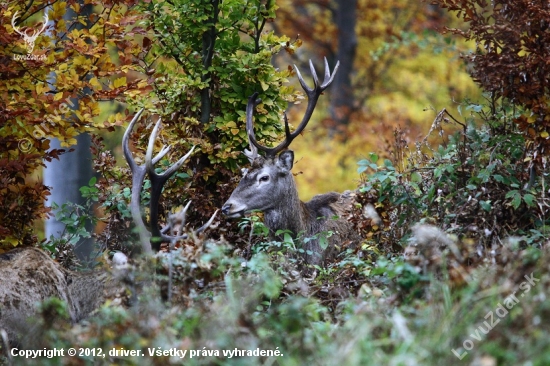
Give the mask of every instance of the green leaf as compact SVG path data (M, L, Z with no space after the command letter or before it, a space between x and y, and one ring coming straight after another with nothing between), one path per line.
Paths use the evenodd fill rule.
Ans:
M384 159L384 166L389 170L395 170L395 169L392 162L388 159Z
M536 199L534 195L528 193L523 196L523 199L528 206L531 207L536 207Z
M328 246L328 238L324 235L320 235L319 240L319 245L324 251Z
M418 172L415 172L411 173L411 181L417 183L421 183L422 181L422 177Z
M510 199L511 197L511 204L514 209L516 209L520 206L521 202L521 195L519 191L517 190L508 191L505 197Z
M294 244L293 238L292 237L289 232L285 232L283 236L283 240L285 243Z
M434 170L434 178L438 178L441 177L442 173L442 168L440 167L436 167Z
M131 189L129 187L125 187L123 190L122 195L123 193L123 197L127 199L130 198L131 194Z
M379 158L379 157L376 153L372 152L370 152L369 155L370 159L373 163L377 163L377 162Z
M492 209L491 201L490 200L486 201L480 200L479 203L482 209L488 212L490 212Z
M501 175L499 174L495 174L493 177L497 182L507 184L509 183L509 180Z

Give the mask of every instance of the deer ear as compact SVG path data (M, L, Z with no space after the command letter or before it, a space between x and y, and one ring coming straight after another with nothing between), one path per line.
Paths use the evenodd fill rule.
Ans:
M279 154L278 159L277 165L289 171L292 169L294 161L294 154L292 150L286 150Z

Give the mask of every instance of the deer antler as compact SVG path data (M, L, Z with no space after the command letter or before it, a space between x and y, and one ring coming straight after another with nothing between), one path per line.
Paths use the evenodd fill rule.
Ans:
M315 69L310 59L310 68L314 83L314 87L310 88L304 80L297 66L294 65L300 83L308 98L308 104L302 120L294 132L291 133L286 113L284 116L285 126L285 140L277 146L272 148L260 145L256 140L253 128L253 115L255 108L261 101L261 99L257 99L258 93L254 93L248 100L246 114L246 128L249 140L250 150L245 150L245 155L252 161L258 156L258 149L265 152L267 157L272 157L289 146L293 140L301 133L308 123L316 106L318 100L323 91L331 84L339 67L339 60L337 63L331 75L326 57L324 58L325 70L324 82L320 85Z
M122 143L124 155L132 173L132 179L131 200L130 207L133 219L138 229L143 251L147 253L151 252L151 244L154 251L159 251L161 242L184 239L189 236L186 234L181 234L181 229L175 236L171 232L171 228L178 220L182 229L185 222L185 217L187 210L190 206L190 202L178 213L170 215L169 224L165 228L160 229L158 223L158 203L163 187L166 182L183 164L192 153L195 147L194 147L163 173L157 174L154 169L154 165L169 152L171 146L163 146L161 150L154 158L152 157L154 145L161 122L160 118L156 124L150 136L144 164L138 166L131 153L129 147L129 141L130 135L143 110L142 108L134 117L130 123L124 135ZM140 195L142 188L144 178L147 173L151 182L150 209L151 233L148 232L141 216L140 203ZM212 223L218 211L216 210L207 223L193 232L197 234L208 228Z

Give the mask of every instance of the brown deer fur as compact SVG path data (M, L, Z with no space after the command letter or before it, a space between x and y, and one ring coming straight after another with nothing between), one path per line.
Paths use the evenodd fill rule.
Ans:
M313 252L304 256L307 263L320 265L335 254L335 248L348 243L357 243L360 237L353 229L352 224L342 218L351 199L348 195L334 192L318 195L305 203L300 201L292 172L294 155L291 150L287 150L273 158L266 158L258 156L252 165L250 170L245 173L237 187L221 210L227 217L242 217L247 211L258 210L264 212L264 223L270 229L271 237L278 239L275 234L279 230L289 230L294 237L313 238L303 243L303 249ZM329 231L333 233L328 239L328 246L324 251L320 245L318 236Z

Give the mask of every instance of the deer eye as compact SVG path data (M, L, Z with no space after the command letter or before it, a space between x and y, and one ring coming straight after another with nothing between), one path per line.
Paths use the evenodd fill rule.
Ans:
M269 175L263 175L265 176L261 176L259 179L259 182L268 182L269 180Z

